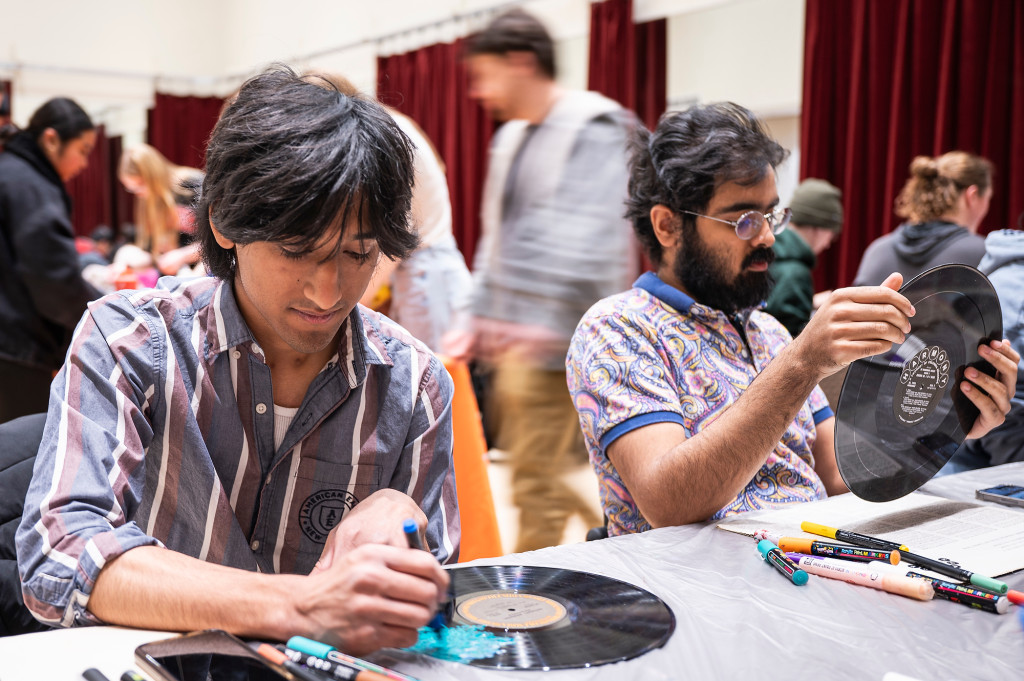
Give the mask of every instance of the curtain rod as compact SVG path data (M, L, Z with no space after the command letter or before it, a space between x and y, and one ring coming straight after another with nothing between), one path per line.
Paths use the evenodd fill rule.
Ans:
M352 49L369 44L378 44L400 37L423 31L440 28L446 25L479 18L498 13L506 9L523 4L524 0L510 0L493 6L459 14L453 14L447 17L424 24L369 38L362 39L338 46L321 50L294 58L296 60L308 60Z
M126 79L151 80L158 78L198 80L202 77L165 75L144 72L65 66L20 62L0 62L0 70L17 72L27 70L101 77L109 77Z
M117 78L129 80L170 81L184 82L200 88L215 87L220 84L230 84L244 79L254 72L250 70L219 76L202 76L165 74L134 71L50 65L46 64L0 61L0 71L10 71L15 72L28 70L96 77ZM475 19L500 12L513 6L521 5L524 0L511 0L489 7L467 12L454 14L428 23L350 42L345 44L292 57L289 62L306 61L372 44L379 45L387 41L417 32L440 28L449 24Z

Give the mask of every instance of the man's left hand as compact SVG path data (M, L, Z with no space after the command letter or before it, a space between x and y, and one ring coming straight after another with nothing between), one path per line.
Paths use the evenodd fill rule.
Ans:
M413 519L421 530L427 525L426 515L409 496L392 489L383 489L375 492L355 506L329 534L322 553L312 572L328 569L335 559L364 544L384 544L407 549L408 543L402 527L405 519Z
M960 384L961 390L979 410L979 415L967 436L970 439L980 438L1004 422L1006 414L1010 411L1010 401L1016 391L1017 372L1020 356L1011 345L1006 339L979 346L979 354L997 370L994 378L972 367L965 370L964 380Z

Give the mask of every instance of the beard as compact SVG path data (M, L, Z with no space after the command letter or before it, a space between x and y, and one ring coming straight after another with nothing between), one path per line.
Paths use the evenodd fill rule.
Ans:
M699 303L730 315L738 311L756 306L767 298L775 283L769 272L753 272L745 270L748 266L757 263L771 264L775 258L775 252L769 248L759 248L747 255L742 264L740 274L730 279L727 260L723 255L713 252L701 238L695 226L684 223L681 247L674 265L674 274L685 290Z

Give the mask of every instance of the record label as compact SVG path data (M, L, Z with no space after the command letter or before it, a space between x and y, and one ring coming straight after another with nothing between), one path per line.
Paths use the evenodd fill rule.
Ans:
M523 630L540 628L559 623L566 617L567 611L562 604L550 598L532 594L509 592L498 592L479 595L460 602L457 609L458 614L470 622L488 627Z
M993 376L996 369L979 355L978 346L1002 338L1002 317L997 296L989 280L976 268L952 263L928 270L904 285L899 292L914 306L916 313L910 320L911 329L902 344L894 344L887 352L857 360L849 366L836 408L835 452L838 469L851 492L865 500L883 502L899 498L919 488L939 471L963 442L978 416L978 410L960 388L969 367Z
M941 399L949 377L950 363L946 351L936 344L919 351L904 367L900 377L900 382L896 389L893 401L894 414L900 422L909 425L922 421L933 411Z

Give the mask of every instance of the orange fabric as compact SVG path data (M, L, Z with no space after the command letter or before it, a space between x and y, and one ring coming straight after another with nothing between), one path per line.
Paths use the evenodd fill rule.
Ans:
M442 357L445 366L451 375L454 383L452 409L454 462L461 523L461 544L459 561L464 562L476 559L499 556L503 553L487 469L486 446L479 410L473 390L467 365L463 362Z

